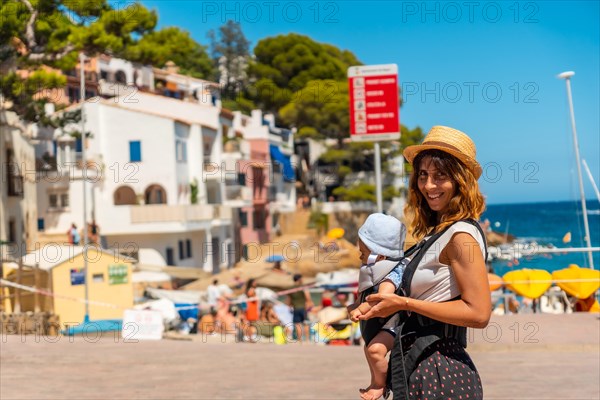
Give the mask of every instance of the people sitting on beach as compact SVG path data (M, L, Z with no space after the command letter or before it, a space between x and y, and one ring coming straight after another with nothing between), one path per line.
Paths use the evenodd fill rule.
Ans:
M261 308L260 315L260 320L271 324L280 324L281 322L279 318L275 312L273 307L273 303L269 301L265 301L262 306Z
M206 333L207 334L211 334L215 333L216 327L216 319L217 313L215 309L210 312L205 314L200 317L200 321L198 323L198 332Z
M237 321L234 315L230 312L229 301L221 296L217 301L217 306L215 318L216 325L217 329L222 333L235 333L236 329Z

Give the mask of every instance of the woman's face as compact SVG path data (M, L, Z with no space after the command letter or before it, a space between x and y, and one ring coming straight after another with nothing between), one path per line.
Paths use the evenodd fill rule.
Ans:
M456 186L454 181L443 171L437 169L433 162L431 157L425 157L421 162L418 178L418 186L419 190L423 195L432 211L443 214L448 208L450 201L454 194Z

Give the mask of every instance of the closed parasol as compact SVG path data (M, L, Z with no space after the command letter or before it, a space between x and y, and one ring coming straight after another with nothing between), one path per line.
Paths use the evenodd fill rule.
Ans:
M545 293L552 284L552 277L548 271L536 269L523 269L519 270L511 271L502 276L508 288L517 294L532 299L537 299Z
M552 278L557 281L556 284L568 294L579 299L584 299L589 297L595 293L600 287L600 271L582 268L575 264L571 264L568 268L552 272Z

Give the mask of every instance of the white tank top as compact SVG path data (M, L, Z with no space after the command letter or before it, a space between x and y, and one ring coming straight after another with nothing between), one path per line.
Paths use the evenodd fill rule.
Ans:
M472 254L478 244L482 254L485 254L485 242L477 228L469 223L460 221L454 224L440 237L432 245L427 251L421 260L414 273L411 284L411 297L416 299L437 302L441 302L450 300L460 295L460 292L455 277L451 267L439 261L439 256L454 234L458 232L463 232L467 233L474 238L474 241L461 250Z

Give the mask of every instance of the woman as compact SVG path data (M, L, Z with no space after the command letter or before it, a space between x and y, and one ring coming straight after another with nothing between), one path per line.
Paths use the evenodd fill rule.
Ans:
M405 148L404 156L413 166L406 212L414 238L429 239L420 243L421 248L409 256L411 260L404 273L403 288L410 296L391 294L373 294L366 299L374 306L362 319L387 316L404 310L405 321L394 345L390 375L394 398L422 399L457 398L483 399L481 383L478 373L466 351L466 327L483 328L487 326L491 313L491 302L484 256L485 250L485 239L481 230L473 220L478 220L485 207L484 200L477 183L482 171L476 159L475 145L465 133L448 127L434 126L421 144Z
M259 318L259 311L258 300L254 298L257 296L256 289L256 283L254 279L249 279L247 282L245 293L248 299L253 299L248 301L247 300L246 316L246 320L251 323L256 322Z

